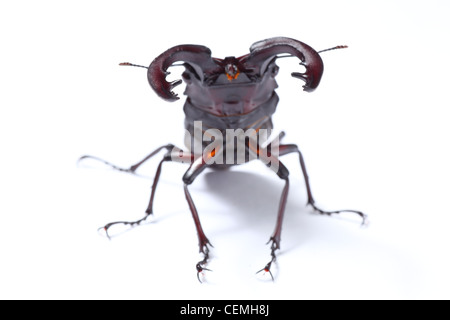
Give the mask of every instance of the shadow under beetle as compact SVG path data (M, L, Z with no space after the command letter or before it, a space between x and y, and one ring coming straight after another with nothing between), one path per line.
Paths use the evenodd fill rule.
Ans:
M276 251L280 249L281 230L289 189L289 171L278 158L293 153L298 154L307 190L308 203L317 213L329 215L344 212L352 212L360 216L364 222L366 217L362 212L352 210L324 211L316 206L312 193L303 156L298 147L293 144L281 144L280 140L285 136L283 132L272 140L262 137L259 133L273 128L272 120L279 98L275 91L277 85L275 78L278 72L277 59L283 57L297 57L305 70L303 73L295 72L291 75L306 82L303 86L304 91L311 92L319 85L323 71L323 61L318 53L347 47L339 46L317 52L309 46L297 40L281 37L276 37L254 43L250 48L250 53L240 57L212 58L210 48L198 45L180 45L167 50L159 56L147 67L126 63L120 65L148 68L147 76L150 86L164 100L175 101L179 98L171 90L183 81L167 82L168 68L181 61L186 69L181 76L186 84L185 94L187 98L184 105L185 119L185 126L188 138L185 143L189 151L183 151L170 144L160 147L136 164L127 169L118 167L104 160L91 156L84 156L80 159L92 158L101 161L117 170L133 173L145 162L163 150L167 151L159 164L154 179L149 204L144 217L140 220L131 222L121 221L109 223L103 227L107 234L110 227L117 224L138 225L147 219L153 212L153 203L156 189L164 162L188 162L190 166L183 178L185 195L197 229L200 251L204 258L196 264L197 276L200 282L200 273L205 270L209 257L210 242L203 231L198 214L189 190L189 186L201 172L208 168L226 168L232 165L241 164L236 160L241 154L244 163L256 159L261 160L274 171L285 183L280 202L275 229L268 243L271 243L271 259L260 272L268 272L272 278L271 267L276 260ZM204 127L215 129L216 135L213 144L196 139L196 121L201 121ZM231 129L241 129L241 136L245 129L244 137L234 136L242 141L243 149L227 143L226 131ZM218 161L210 161L221 157L229 160L225 164ZM202 134L208 132L200 128Z

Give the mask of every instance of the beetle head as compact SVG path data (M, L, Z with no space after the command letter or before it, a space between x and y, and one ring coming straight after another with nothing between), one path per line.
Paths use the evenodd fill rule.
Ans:
M224 66L225 73L229 81L236 80L240 73L240 71L237 65L238 63L237 58L236 60L233 56L232 58L227 58L225 59L226 63L225 68Z
M253 79L247 75L248 71L242 63L239 58L233 57L227 57L223 59L214 58L214 62L217 64L218 68L213 72L209 73L207 77L204 82L204 85L210 86L214 86L232 84L250 83Z

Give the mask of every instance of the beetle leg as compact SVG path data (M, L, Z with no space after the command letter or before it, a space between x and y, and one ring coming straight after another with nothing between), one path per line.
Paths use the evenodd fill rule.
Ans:
M146 210L146 214L143 218L136 221L129 222L125 221L120 221L109 223L103 227L98 230L103 229L106 233L107 237L110 238L108 231L112 226L119 224L128 225L132 226L139 225L147 219L153 212L153 204L156 190L159 180L161 174L162 166L164 162L173 162L171 161L180 162L187 162L191 161L192 157L191 153L180 152L177 154L173 151L180 150L171 145L167 145L156 150L159 151L163 148L168 148L172 147L165 155L159 164L153 181L151 194L149 204ZM150 158L149 156L139 163L137 167ZM155 150L154 154L158 153Z
M280 249L281 234L288 194L289 192L289 172L285 165L279 161L278 152L275 150L268 151L268 149L277 149L279 142L284 136L284 132L283 132L267 146L261 146L257 144L256 140L250 138L246 149L249 153L250 157L259 159L278 175L281 179L285 180L285 185L282 194L280 202L275 230L268 243L271 243L271 256L272 258L266 266L256 273L264 271L270 273L272 280L274 279L270 269L272 265L276 260L276 256L275 252Z
M175 148L175 146L171 144L168 144L157 149L150 154L142 160L134 165L133 165L127 170L132 173L133 173L143 164L151 158L158 153L163 149L165 149L169 152L168 153L165 157ZM158 171L160 172L160 167L158 167ZM170 160L166 160L164 161L168 161ZM162 163L161 161L160 166ZM158 177L159 179L159 174Z
M282 224L284 219L284 215L289 191L289 179L288 177L289 173L282 163L280 161L280 168L283 167L282 172L279 176L285 181L285 186L283 190L280 202L276 225L275 230L268 243L271 243L271 260L267 263L265 267L256 273L264 272L268 272L274 281L274 278L270 269L272 265L276 260L276 256L275 252L280 249L281 234L282 228Z
M109 162L94 156L86 155L81 157L78 161L78 163L86 159L93 159L104 163L104 164L109 166L116 170L124 172L135 173L135 172L141 165L161 151L161 150L166 149L170 151L175 147L171 144L169 144L160 147L144 158L144 159L133 165L129 168L122 168L115 165Z
M201 225L197 210L190 194L188 187L195 179L208 166L204 161L203 157L198 157L192 164L188 170L185 174L183 178L185 195L195 224L199 241L199 250L203 255L203 259L196 264L197 276L198 279L201 283L200 275L204 270L211 271L205 267L209 259L209 250L208 246L212 246L210 242L206 236Z
M198 280L199 280L201 284L200 275L203 271L211 271L205 267L209 259L209 250L208 246L212 246L205 234L201 225L197 210L188 189L188 184L184 184L184 189L187 201L188 201L189 207L193 217L196 228L199 241L199 252L203 254L203 259L199 261L196 265L197 275Z
M315 201L313 197L304 159L302 154L297 145L291 144L285 145L279 145L279 155L281 156L292 153L298 153L301 167L304 176L307 192L308 200L307 205L310 205L314 210L320 214L328 215L337 214L345 212L355 213L362 218L362 222L363 226L366 223L367 217L364 213L354 210L348 210L326 211L319 208L315 205Z

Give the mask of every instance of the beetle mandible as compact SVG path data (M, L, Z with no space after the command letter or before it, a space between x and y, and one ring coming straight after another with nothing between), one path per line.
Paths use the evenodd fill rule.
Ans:
M80 159L92 158L101 161L117 170L133 173L145 162L163 150L167 151L159 164L154 179L149 204L144 217L138 221L128 222L112 222L103 227L109 238L108 231L115 224L137 225L146 220L153 212L153 203L163 163L168 162L188 162L190 166L183 178L185 196L194 220L198 236L200 252L204 258L196 264L197 276L201 283L199 274L205 270L209 259L210 242L203 231L196 207L189 191L189 187L200 173L207 168L225 168L255 159L261 160L274 171L285 183L280 202L275 229L269 241L271 245L271 259L261 271L269 272L272 278L271 266L276 260L276 252L280 247L282 224L289 191L289 171L278 158L293 153L298 154L307 192L307 204L319 213L329 215L344 212L351 212L360 216L364 222L366 217L362 212L353 210L326 211L317 207L313 197L303 155L295 144L280 144L285 132L270 140L259 133L273 128L272 118L279 100L275 90L277 86L275 79L279 69L275 62L279 58L289 56L298 58L305 69L304 73L294 72L292 76L304 81L303 90L309 92L314 91L319 85L323 71L323 61L318 53L343 48L347 46L339 46L317 52L305 43L285 37L276 37L254 43L250 48L250 53L239 57L213 58L208 47L197 45L179 45L167 50L155 59L148 68L126 62L119 65L142 67L148 69L147 75L150 86L163 99L170 102L180 99L171 89L183 82L179 80L171 82L166 81L167 70L177 62L182 62L185 69L182 77L186 85L185 94L187 98L184 105L187 151L183 151L171 144L160 147L142 160L129 168L125 169L93 156L84 156ZM213 144L195 138L200 130L204 135L206 131L196 125L199 120L205 127L215 129L216 135ZM242 148L230 143L226 133L231 129L241 130L241 134L233 137L241 141ZM211 160L224 159L229 160L225 163ZM243 161L238 162L239 155Z

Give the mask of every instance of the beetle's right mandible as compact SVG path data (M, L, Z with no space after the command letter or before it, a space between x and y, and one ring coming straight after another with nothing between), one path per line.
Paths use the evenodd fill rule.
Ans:
M323 71L323 62L318 52L317 52L307 44L294 39L283 37L276 37L257 42L252 45L250 49L250 54L245 60L246 67L258 71L261 75L272 60L276 58L278 54L290 54L300 59L301 63L307 70L303 73L295 72L291 75L304 81L305 81L304 90L310 92L316 89L320 82Z

